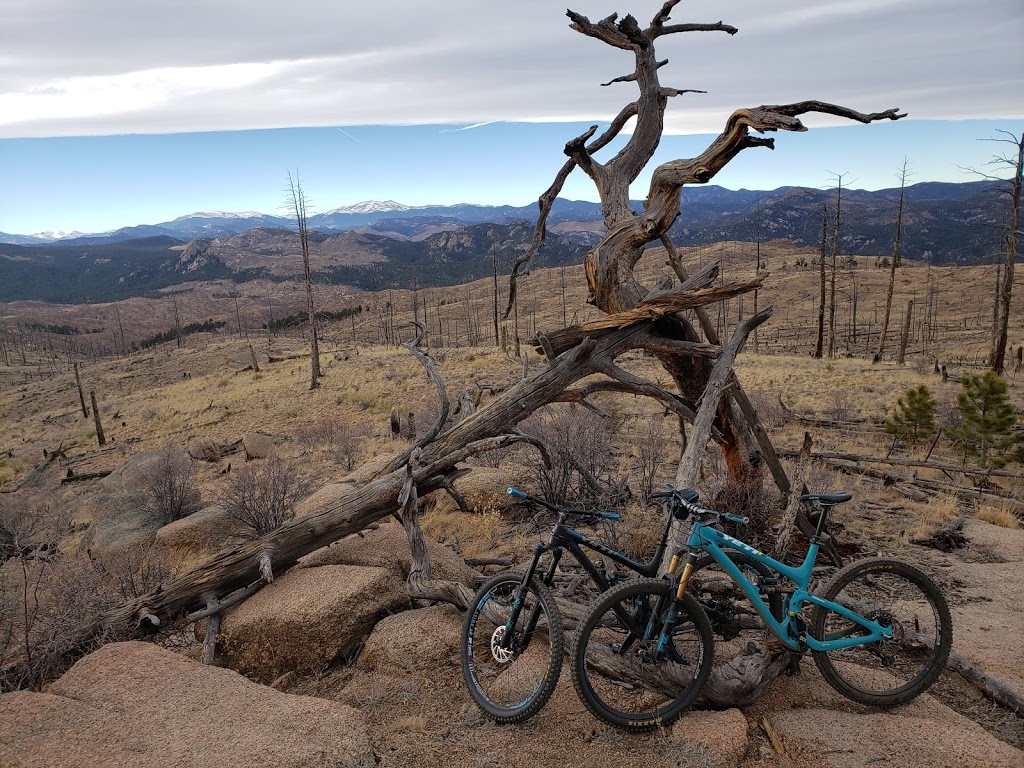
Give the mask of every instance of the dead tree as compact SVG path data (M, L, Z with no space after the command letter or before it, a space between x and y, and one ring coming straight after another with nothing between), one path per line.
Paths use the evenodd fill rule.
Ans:
M649 243L667 239L669 229L680 213L681 190L685 184L705 184L742 151L753 147L774 148L774 141L751 133L807 130L798 118L806 113L824 113L868 123L882 119L895 120L904 116L895 109L867 114L817 100L737 110L727 121L725 129L702 154L694 158L668 161L654 168L643 211L633 212L628 190L652 158L660 142L667 104L671 98L700 91L663 86L658 71L668 62L656 56L655 45L661 37L686 32L737 32L737 28L722 23L670 24L670 15L679 0L666 1L645 30L630 14L619 20L616 13L595 23L574 11L567 11L573 30L633 55L634 70L605 84L633 83L640 93L620 110L603 133L597 135L597 125L565 145L566 162L539 201L539 216L531 246L513 265L508 306L513 306L517 277L526 273L546 234L546 222L553 203L571 172L578 167L589 176L597 190L607 234L585 259L590 302L606 313L618 313L636 306L650 291L637 281L632 271ZM676 354L669 348L674 341L697 341L697 332L685 318L673 315L660 322L657 333L666 343L656 354L686 401L693 404L701 397L710 372L710 362ZM718 410L715 425L724 437L724 453L731 476L739 480L757 473L761 458L743 418L726 397ZM636 120L632 133L621 150L607 162L599 162L594 155L615 139L630 120Z
M904 365L906 352L910 334L914 302L912 298L908 301L906 313L902 330L899 351L897 357L897 364Z
M99 410L97 406L96 396L94 391L90 391L90 397L94 419L96 435L99 446L103 447L106 443L106 440L100 418Z
M885 346L886 336L890 320L896 269L900 266L901 255L900 251L905 195L905 186L908 173L908 161L905 157L900 174L900 192L897 213L897 220L892 259L890 270L885 312L877 350L873 360L874 364L881 361Z
M74 371L76 383L80 401L81 410L84 418L88 418L88 410L85 401L84 394L81 382L78 362L74 362Z
M824 352L824 331L826 296L826 270L825 266L827 242L827 228L828 218L827 203L822 203L822 220L820 238L819 261L819 294L817 336L815 350L813 356L817 359L821 359Z
M835 357L835 343L836 287L838 252L840 237L842 186L845 173L835 173L834 176L837 182L837 194L835 220L832 244L832 250L830 268L829 304L828 321L828 328L827 355L830 359Z
M1022 186L1022 170L1024 170L1024 133L1019 137L1002 130L998 132L1010 138L989 140L1010 144L1016 147L1016 158L1004 155L994 157L989 164L998 167L1011 169L1013 173L1009 188L1004 190L1010 197L1010 219L1006 237L1006 257L996 302L995 320L993 330L993 342L988 364L993 371L1000 374L1004 373L1008 336L1009 316L1014 276L1017 245L1017 238L1020 233L1020 210ZM968 167L966 170L988 179L997 179L997 177Z
M310 338L311 362L311 378L310 389L317 389L321 374L315 313L310 262L309 231L307 224L307 200L297 171L294 178L288 173L287 202L296 219L300 241L307 297L307 309Z

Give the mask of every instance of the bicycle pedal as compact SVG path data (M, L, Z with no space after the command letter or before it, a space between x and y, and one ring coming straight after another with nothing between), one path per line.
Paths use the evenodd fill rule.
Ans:
M801 673L800 663L802 658L800 654L794 653L790 653L785 670L785 674L790 677L795 676L799 676Z

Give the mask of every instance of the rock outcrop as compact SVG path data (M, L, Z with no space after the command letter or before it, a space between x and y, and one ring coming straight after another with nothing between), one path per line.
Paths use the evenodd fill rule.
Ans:
M382 616L408 608L410 600L404 585L386 568L343 565L330 565L316 568L295 568L225 614L218 642L227 665L256 680L270 682L281 674L293 671L303 674L318 673L335 660L351 653L360 645Z
M364 718L358 711L333 701L285 694L254 683L231 670L206 666L146 642L111 643L82 659L44 693L17 692L0 695L0 765L11 768L145 768L265 765L281 768L308 768L374 765Z

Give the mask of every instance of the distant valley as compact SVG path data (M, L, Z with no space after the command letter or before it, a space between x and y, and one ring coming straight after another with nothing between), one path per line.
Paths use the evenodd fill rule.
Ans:
M239 282L259 278L281 281L296 279L302 269L294 223L287 218L256 213L203 212L157 224L127 227L114 232L53 240L33 236L0 234L0 302L30 299L61 303L93 303L139 296L186 281L223 279ZM453 284L491 275L494 261L503 274L532 239L537 206L487 206L471 205L410 207L391 201L364 203L311 216L313 269L319 281L370 290ZM696 246L727 240L786 240L797 246L818 246L824 204L833 216L835 191L793 187L769 191L733 191L714 186L684 188L681 214L671 232L679 246ZM1000 256L1007 202L997 182L923 183L907 187L902 253L906 258L934 264L985 264ZM885 256L892 252L898 189L876 191L844 190L840 255ZM557 199L548 222L548 237L538 262L543 266L578 263L603 234L598 204Z

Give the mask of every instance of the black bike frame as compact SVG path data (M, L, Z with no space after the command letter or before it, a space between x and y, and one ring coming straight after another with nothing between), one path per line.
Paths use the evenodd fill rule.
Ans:
M515 625L530 582L536 573L541 558L547 551L552 553L551 561L541 580L547 586L551 585L563 553L568 550L603 592L609 588L609 582L583 550L584 547L591 549L643 576L651 577L656 575L668 546L668 540L673 518L671 505L666 506L666 524L652 559L646 563L640 563L596 541L565 525L564 520L571 512L565 511L534 498L529 498L558 513L558 517L547 544L539 543L535 546L533 558L525 573L506 624L506 632L501 643L512 643L512 629ZM528 645L540 616L540 605L533 610L522 635ZM586 512L575 513L585 516Z

